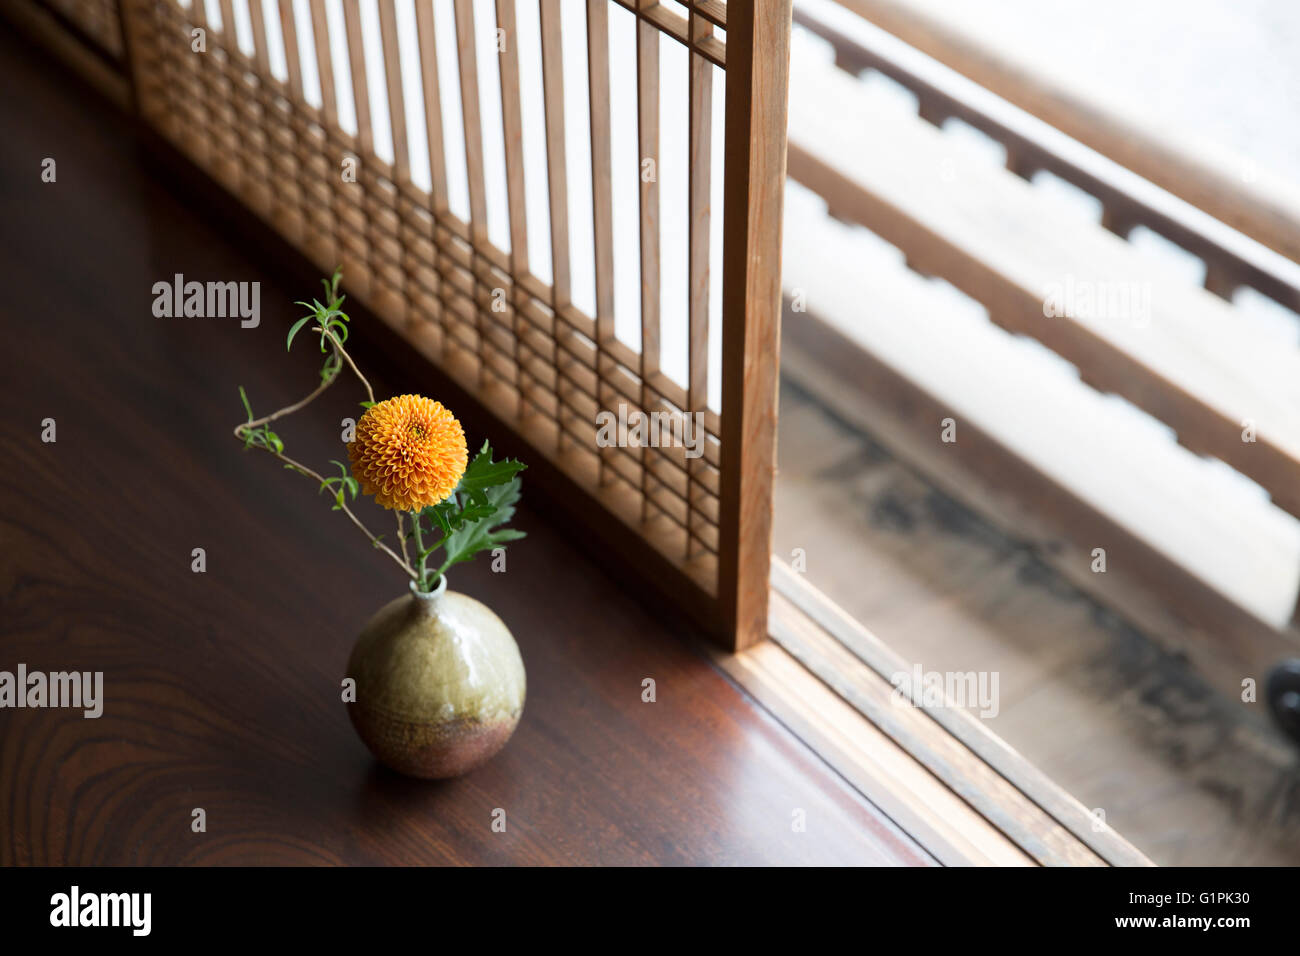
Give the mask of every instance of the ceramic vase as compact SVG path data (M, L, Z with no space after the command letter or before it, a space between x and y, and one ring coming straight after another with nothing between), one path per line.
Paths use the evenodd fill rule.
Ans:
M525 700L525 670L516 642L500 618L482 603L464 594L448 590L445 574L433 592L420 593L412 583L410 592L384 606L365 625L352 652L346 676L355 680L355 700L348 703L349 717L362 740L380 762L401 774L423 778L446 778L462 775L483 764L503 748L520 720Z

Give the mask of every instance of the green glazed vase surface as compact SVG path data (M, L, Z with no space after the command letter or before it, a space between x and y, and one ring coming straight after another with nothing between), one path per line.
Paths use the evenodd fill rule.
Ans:
M503 748L520 720L525 700L525 672L516 642L500 618L482 603L466 595L447 590L445 575L434 592L426 594L414 590L384 606L364 627L353 650L346 675L355 680L355 701L348 704L349 715L360 737L380 762L405 775L433 779L459 776L484 763Z

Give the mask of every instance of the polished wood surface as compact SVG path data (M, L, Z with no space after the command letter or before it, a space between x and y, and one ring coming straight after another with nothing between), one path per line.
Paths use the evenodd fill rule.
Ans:
M351 863L371 864L932 863L927 854L729 681L699 652L695 634L619 587L534 493L519 517L530 538L511 549L505 575L483 562L455 570L451 585L491 604L516 634L529 673L529 697L520 729L503 754L469 778L437 784L405 780L377 767L349 727L338 687L354 634L374 610L405 586L307 483L259 455L242 453L229 431L240 415L236 386L245 385L255 408L274 408L304 391L319 358L306 347L286 356L283 333L306 289L276 281L248 252L247 238L217 232L198 203L142 169L129 123L74 80L6 34L0 40L4 87L24 94L0 98L3 274L0 438L7 461L0 480L0 669L104 671L104 716L93 721L71 710L0 710L0 864ZM180 273L193 280L261 281L261 325L242 330L237 319L160 319L151 315L152 284ZM314 463L342 457L338 422L360 410L345 384L280 430L293 452ZM404 379L374 346L369 321L359 315L353 334L380 394L411 388L439 395L439 378ZM44 157L57 159L57 182L39 178ZM206 548L207 572L190 570L195 547ZM57 442L40 441L45 418L57 420ZM206 833L190 829L195 807L206 810ZM644 678L655 679L657 703L642 702ZM391 535L381 513L365 511L371 526ZM506 833L490 827L498 807L506 812ZM806 832L792 826L797 809L806 814Z

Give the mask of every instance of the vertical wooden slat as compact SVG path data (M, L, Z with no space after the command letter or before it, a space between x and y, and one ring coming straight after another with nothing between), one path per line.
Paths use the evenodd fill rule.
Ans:
M455 0L454 6L466 165L470 208L470 232L473 258L472 262L477 266L480 250L487 244L487 222L479 89L472 0ZM481 387L489 379L488 364L488 338L482 306L478 304L478 297L474 295L476 324L478 329L479 381Z
M660 348L659 318L660 296L659 196L659 32L651 23L637 19L637 102L638 116L641 334L640 355L641 402L643 410L650 411L654 402L649 381L659 368ZM642 448L642 521L649 517L650 447ZM637 0L643 9L654 0Z
M587 38L592 182L597 352L597 402L603 402L605 386L603 349L615 339L614 309L612 197L612 151L608 0L587 0ZM599 451L598 482L602 487L606 481L606 450Z
M593 226L595 257L597 338L601 344L614 338L614 316L612 196L609 35L608 0L587 0L587 34L593 203Z
M771 0L763 4L728 4L726 113L725 122L726 173L724 187L722 449L718 595L734 649L740 649L766 638L779 362L782 199L786 168L785 133L787 117L791 0Z
M505 155L510 232L510 256L512 272L517 279L528 271L527 226L522 147L522 119L520 101L520 75L518 55L515 0L496 0L497 29L504 31L505 42L499 52L499 61L503 133Z
M292 0L278 0L281 26L281 33L284 46L289 89L294 103L304 102L302 74L296 23Z
M560 0L539 0L543 81L553 272L553 306L557 313L571 304L570 265L565 138L564 98L562 64Z
M708 370L711 153L712 125L712 64L692 50L688 52L689 64L689 306L689 330L687 415L705 411L708 398ZM702 459L688 460L687 509L687 556L692 554L695 527L695 482ZM690 32L693 44L712 34L712 25L692 11L690 15Z
M434 20L431 0L418 0L415 4L417 33L421 71L427 145L431 178L431 197L435 218L445 215L448 209L444 144Z
M276 155L278 151L272 135L272 127L278 124L275 116L263 106L244 120L247 125L255 123L258 129L249 128L241 130L250 142L260 143L260 157L264 165L253 173L250 194L258 198L252 200L259 210L279 216L287 216L289 209L281 192L267 187L276 177ZM269 89L274 89L274 79L271 71L264 10L262 0L248 0L247 8L249 16L253 45L252 62L259 84Z
M520 102L520 74L518 56L515 0L496 0L497 28L503 32L504 41L499 50L499 67L509 223L511 279L515 283L529 271L525 185L523 170L522 137L522 116ZM512 295L509 307L513 320L515 369L517 396L516 414L522 417L526 407L524 380L527 373L523 370L520 345L525 320L520 318L518 312L521 302Z
M311 21L322 100L322 118L324 125L337 129L338 122L337 105L327 19L325 11L324 0L310 0Z
M262 0L248 0L254 48L254 61L258 69L259 75L264 78L271 78L265 19Z
M554 370L557 426L556 435L557 447L562 448L566 432L563 424L564 409L559 368L559 340L566 333L562 313L571 303L570 256L569 240L560 0L539 0L541 47L552 259L552 365Z
M124 47L124 63L128 70L133 104L142 117L147 117L165 126L174 121L178 110L176 99L180 93L177 79L178 71L149 69L155 54L153 41L154 31L146 27L151 14L140 7L139 0L118 0ZM188 19L192 26L206 28L206 20L201 11L191 10ZM163 85L158 83L160 71L167 80ZM166 63L165 58L157 57L157 61ZM194 61L188 60L186 65L191 67ZM186 36L187 50L190 38Z
M206 94L192 96L191 89L173 90L170 83L164 83L156 105L174 124L182 114L179 103L187 99L199 102L205 119L200 130L195 131L194 143L206 161L210 160L212 146L211 125L212 107ZM143 53L130 60L138 107L143 111L156 108L151 94L159 91L150 84L142 83L142 76L148 72L147 61L139 60ZM153 13L142 0L124 0L121 11L130 23L134 21L136 36L141 38L148 33L139 24L152 18ZM206 45L209 50L215 39L203 0L193 0L190 10L195 26L203 30ZM199 89L206 89L201 62L192 57L186 60L185 74L197 80ZM153 50L147 44L140 49Z
M243 56L238 44L232 0L220 0L219 7L222 19L222 44L232 63L241 63ZM220 144L218 154L221 158L222 165L233 181L242 187L249 180L249 172L242 163L237 160L231 143ZM214 135L212 142L216 146L220 140Z
M409 149L400 65L395 7L391 1L378 4L391 134L394 153L394 175L399 182L409 181Z
M239 54L233 6L233 0L220 0L219 8L221 12L222 24L222 32L225 38L226 51L233 54Z
M360 9L358 0L342 3L344 14L345 32L352 86L357 130L358 151L363 162L368 161L373 153L373 139L364 52L364 41L361 30Z
M471 235L476 248L487 242L487 219L479 93L472 0L455 0L454 7L457 46L469 198Z

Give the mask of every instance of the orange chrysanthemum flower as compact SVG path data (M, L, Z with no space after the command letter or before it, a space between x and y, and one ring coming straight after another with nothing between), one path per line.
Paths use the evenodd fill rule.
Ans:
M414 511L439 503L448 497L459 483L468 463L466 439L461 425L451 412L438 402L418 395L402 395L375 404L365 412L356 426L355 437L348 450L352 473L365 493L373 495L378 504L391 510Z

